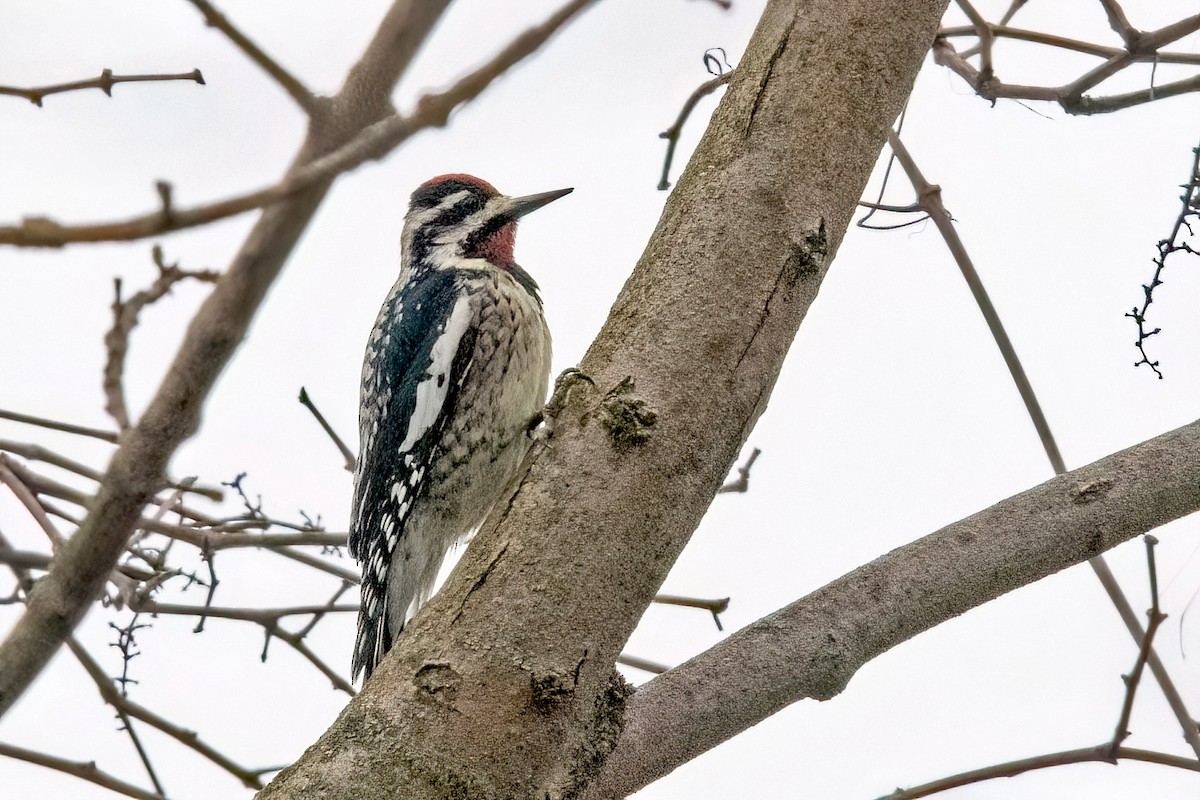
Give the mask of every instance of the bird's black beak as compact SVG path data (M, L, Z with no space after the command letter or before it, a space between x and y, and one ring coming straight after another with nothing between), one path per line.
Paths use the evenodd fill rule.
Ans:
M515 220L548 204L553 201L573 192L573 187L514 198L509 198L509 203L505 215L510 219Z

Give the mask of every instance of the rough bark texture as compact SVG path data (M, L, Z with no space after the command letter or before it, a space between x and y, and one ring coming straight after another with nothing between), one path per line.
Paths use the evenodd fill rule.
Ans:
M587 800L623 797L792 703L805 698L827 699L841 692L855 672L868 661L917 634L1014 589L1095 556L1116 545L1200 508L1200 424L1199 420L1030 489L879 558L740 631L690 661L647 683L628 703L626 728L601 777L585 792Z
M259 796L265 798L462 797L572 797L582 790L612 748L623 726L625 690L613 670L614 660L696 526L768 399L783 358L822 280L893 119L899 114L947 2L923 0L882 12L877 2L771 2L703 141L670 199L655 234L581 367L594 384L579 383L510 503L493 514L443 589L421 612L375 675L325 735Z

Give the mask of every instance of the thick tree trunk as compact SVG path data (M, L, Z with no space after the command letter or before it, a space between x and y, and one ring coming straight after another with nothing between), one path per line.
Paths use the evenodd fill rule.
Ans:
M622 731L625 688L613 669L615 658L694 530L768 399L788 348L823 279L891 124L904 104L947 2L927 0L885 7L865 0L770 1L742 63L642 257L581 367L592 383L578 382L546 447L540 449L510 503L493 514L446 585L414 622L369 683L324 736L262 793L261 798L470 797L566 797L575 795L597 771Z

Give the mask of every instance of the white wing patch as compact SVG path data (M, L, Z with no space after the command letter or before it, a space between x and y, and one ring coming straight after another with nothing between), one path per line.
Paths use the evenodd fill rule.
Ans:
M417 385L415 406L409 421L405 437L399 448L402 453L411 450L417 442L436 421L441 413L449 387L449 376L453 360L458 350L461 339L470 322L472 314L469 297L463 293L458 299L430 353L431 363L428 369L428 375Z

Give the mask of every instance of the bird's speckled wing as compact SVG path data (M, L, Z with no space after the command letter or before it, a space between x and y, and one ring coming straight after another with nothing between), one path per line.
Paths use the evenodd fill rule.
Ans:
M388 570L393 554L405 535L405 527L417 498L422 494L427 477L425 468L435 457L433 451L450 412L454 409L458 391L469 364L476 334L470 297L457 289L452 271L430 270L421 275L402 278L385 301L367 347L362 376L360 416L360 442L348 544L352 555L362 563L361 603L352 669L354 677L365 668L367 676L391 645L388 621Z

